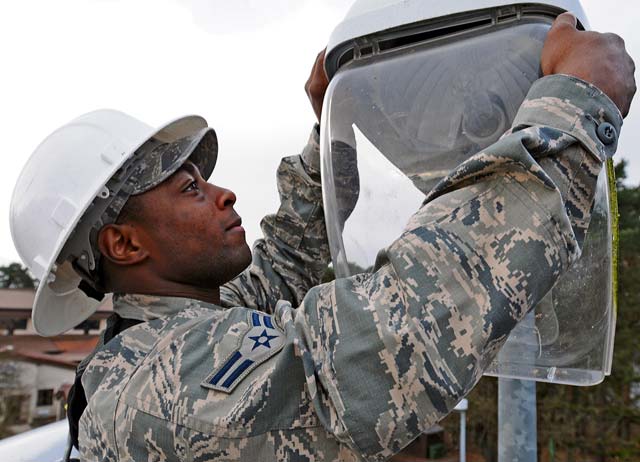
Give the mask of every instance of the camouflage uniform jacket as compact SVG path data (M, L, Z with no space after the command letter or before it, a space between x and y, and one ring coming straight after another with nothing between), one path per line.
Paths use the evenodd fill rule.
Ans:
M452 410L456 403L472 389L517 322L549 291L558 277L579 257L592 206L596 179L606 156L614 153L617 138L605 145L598 137L598 126L609 122L618 134L623 120L614 104L596 88L568 76L548 76L535 83L520 109L511 131L496 143L459 166L433 190L373 272L316 286L328 259L317 173L315 138L302 156L284 159L278 173L282 207L262 223L265 237L256 244L253 266L223 289L223 307L189 299L127 295L114 297L115 312L147 321L127 330L97 350L82 379L89 403L80 421L80 448L83 461L382 461L397 452Z

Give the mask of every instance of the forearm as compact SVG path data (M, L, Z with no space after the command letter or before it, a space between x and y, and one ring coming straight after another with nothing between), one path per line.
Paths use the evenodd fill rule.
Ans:
M566 76L556 76L543 79L531 89L528 99L523 105L514 121L514 130L519 130L527 127L546 126L570 135L579 141L560 153L555 153L553 145L537 145L532 143L527 147L559 190L564 199L566 212L571 222L578 244L582 246L590 220L596 183L605 159L612 156L616 150L622 118L614 104L597 88L572 77ZM562 98L546 97L541 91L562 92ZM566 79L575 83L566 90L562 85ZM585 92L588 98L584 98Z
M584 233L580 231L588 224L597 175L603 160L596 137L580 138L587 121L588 98L595 98L600 109L594 112L619 125L619 115L607 99L584 90L575 102L563 97L567 107L559 111L548 106L551 112L571 121L570 128L556 125L550 116L550 126L540 126L533 118L521 117L513 132L457 168L431 193L402 236L389 247L387 256L375 273L342 280L313 290L293 316L290 327L300 339L310 387L320 390L316 404L327 425L372 461L393 454L446 414L475 384L519 320L551 289L559 276L578 258ZM567 95L567 88L554 88L550 80L546 80L548 94ZM545 105L545 97L533 94L527 102ZM567 80L560 87L574 85Z

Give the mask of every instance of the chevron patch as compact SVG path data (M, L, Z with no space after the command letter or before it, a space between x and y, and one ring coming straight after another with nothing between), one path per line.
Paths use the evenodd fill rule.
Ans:
M251 328L245 333L238 349L233 352L201 383L202 387L213 389L227 393L231 393L237 385L257 367L278 352L284 346L285 340L284 334L275 325L271 316L251 310L248 315Z

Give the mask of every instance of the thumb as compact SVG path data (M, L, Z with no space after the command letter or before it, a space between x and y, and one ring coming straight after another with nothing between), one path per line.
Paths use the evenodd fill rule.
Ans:
M571 12L566 12L559 15L556 19L552 25L552 29L561 27L562 26L566 27L567 25L574 29L578 28L577 27L577 19Z

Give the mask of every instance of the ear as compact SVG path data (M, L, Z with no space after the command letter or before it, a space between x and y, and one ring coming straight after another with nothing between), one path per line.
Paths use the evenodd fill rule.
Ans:
M145 260L149 254L148 250L143 246L141 238L138 228L132 226L128 224L111 224L103 227L100 231L98 238L98 244L101 254L107 259L117 265L126 266L137 264Z

